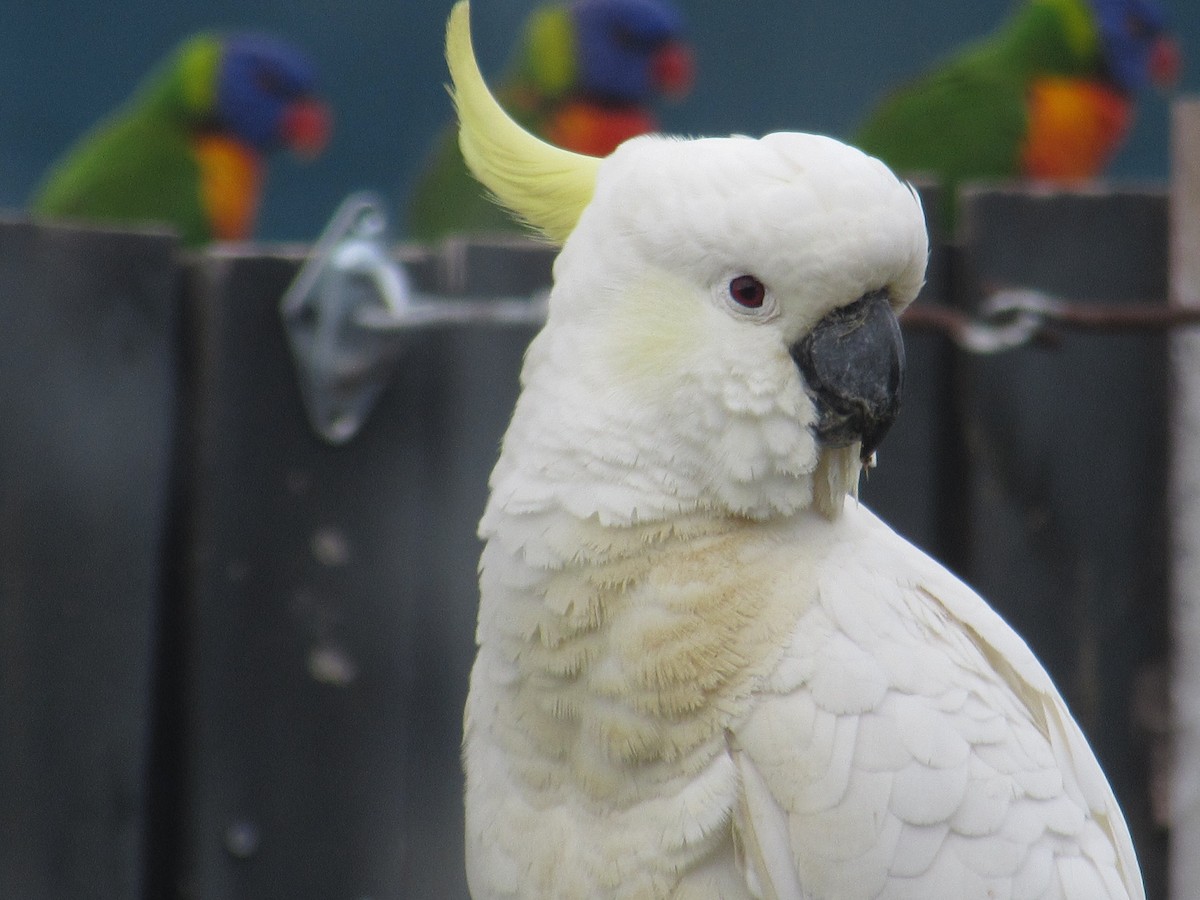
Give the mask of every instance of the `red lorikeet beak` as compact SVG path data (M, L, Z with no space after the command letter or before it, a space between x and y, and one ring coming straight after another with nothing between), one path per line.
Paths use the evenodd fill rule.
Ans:
M313 159L320 155L328 141L331 129L331 117L329 109L324 103L314 99L306 99L293 102L284 113L283 134L286 146L302 158Z
M692 51L688 45L678 42L673 42L667 44L658 50L652 62L652 72L655 85L667 96L678 99L686 95L692 87L695 69Z
M1160 37L1151 49L1149 65L1149 71L1152 83L1159 88L1170 88L1177 84L1181 70L1181 54L1177 42L1169 37Z

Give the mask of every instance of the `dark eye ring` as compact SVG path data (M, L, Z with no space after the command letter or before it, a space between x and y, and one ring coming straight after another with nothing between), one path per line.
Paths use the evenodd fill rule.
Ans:
M756 309L762 307L766 294L765 286L756 277L749 275L741 275L732 279L729 285L729 293L732 299L741 306L750 309Z

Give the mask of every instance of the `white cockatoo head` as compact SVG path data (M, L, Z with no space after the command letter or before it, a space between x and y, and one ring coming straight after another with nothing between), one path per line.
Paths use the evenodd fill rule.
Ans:
M923 282L928 248L922 208L914 192L880 162L831 138L801 133L689 140L650 135L633 138L603 161L554 148L520 129L496 104L479 74L471 47L465 1L452 12L447 47L460 121L460 144L471 170L501 203L563 248L556 262L547 326L530 347L522 377L523 390L493 480L493 504L532 513L559 509L609 524L635 524L699 512L764 518L814 506L833 516L857 481L860 459L869 455L898 410L904 352L895 315L914 299Z

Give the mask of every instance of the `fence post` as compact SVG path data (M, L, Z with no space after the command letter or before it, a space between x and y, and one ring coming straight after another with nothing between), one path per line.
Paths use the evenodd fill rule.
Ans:
M974 357L964 362L963 417L969 464L963 486L971 503L966 578L1016 628L1047 667L1094 747L1129 821L1151 896L1161 896L1165 879L1165 836L1150 809L1152 736L1138 719L1156 683L1162 690L1168 643L1165 530L1166 344L1162 334L1062 334L1053 347L1030 347L991 357ZM961 219L977 302L994 287L1029 287L1078 304L1166 303L1167 219L1164 191L1014 188L967 191Z
M145 870L156 642L176 400L176 241L164 234L138 234L7 221L0 228L0 511L0 896L30 900L141 900Z
M1172 687L1174 763L1169 793L1170 849L1170 896L1182 900L1200 896L1200 332L1192 330L1176 333L1171 340L1172 382L1170 488L1169 492L1172 535L1172 631L1174 642ZM1171 208L1171 303L1181 306L1200 306L1200 100L1177 101L1173 109Z
M328 446L308 426L277 306L300 261L250 248L208 252L192 268L189 289L196 377L192 408L192 511L188 527L189 593L186 772L183 881L198 900L275 897L453 898L467 895L462 852L461 724L476 620L478 543L475 531L486 494L486 482L517 392L517 373L531 330L474 325L421 334L404 355L361 431L343 446ZM524 293L547 282L550 258L544 246L451 246L432 256L404 247L410 272L419 290Z

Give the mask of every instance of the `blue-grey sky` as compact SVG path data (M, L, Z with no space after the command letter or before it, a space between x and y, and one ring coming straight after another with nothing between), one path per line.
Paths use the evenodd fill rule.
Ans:
M47 164L87 127L122 101L140 77L183 36L202 28L271 30L287 36L309 49L321 71L325 93L335 108L335 134L323 158L306 166L282 156L272 163L259 231L266 239L311 240L345 194L364 187L378 190L401 212L405 194L435 133L448 121L450 109L443 87L442 28L452 0L257 0L197 0L179 5L150 0L52 0L44 4L9 4L0 33L0 145L0 207L21 208ZM845 135L884 90L924 68L962 42L984 34L1009 13L1010 0L871 2L848 4L710 0L681 0L698 58L698 78L689 99L661 110L666 130L693 135L756 134L783 129ZM1162 183L1168 172L1169 98L1145 95L1131 138L1110 171L1114 179ZM511 39L536 0L473 0L474 34L485 73L495 74L506 59ZM1200 0L1175 0L1168 6L1185 52L1181 92L1200 93Z

